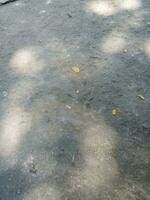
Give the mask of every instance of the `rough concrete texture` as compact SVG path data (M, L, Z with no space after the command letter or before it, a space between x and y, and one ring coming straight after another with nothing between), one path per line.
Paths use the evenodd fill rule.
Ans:
M150 101L150 0L39 0L19 0L0 7L0 98L1 104L0 111L0 200L146 200L150 199ZM71 66L79 66L81 70L78 75L71 71ZM117 109L117 116L112 116L112 109ZM144 101L137 97L140 93L145 97ZM76 88L80 90L79 94L75 93Z

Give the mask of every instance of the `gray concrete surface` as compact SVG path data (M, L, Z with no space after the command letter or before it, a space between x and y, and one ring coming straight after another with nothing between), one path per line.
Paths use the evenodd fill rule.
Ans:
M43 0L19 0L0 7L0 119L0 200L137 200L150 200L150 195L150 102L150 0ZM71 70L71 66L79 66L81 70L79 74L74 74ZM111 113L114 107L119 111L115 117ZM136 96L140 94L145 96L144 102ZM75 93L76 88L80 90L79 94Z

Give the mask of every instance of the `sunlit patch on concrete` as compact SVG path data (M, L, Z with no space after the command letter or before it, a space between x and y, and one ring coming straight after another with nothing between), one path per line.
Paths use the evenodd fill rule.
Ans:
M115 160L112 155L115 147L114 140L113 135L114 137L114 132L111 128L107 127L103 121L104 124L100 126L96 124L91 124L90 128L89 125L85 131L85 135L82 148L85 161L85 167L82 172L83 180L85 180L87 186L90 187L90 185L87 185L92 182L92 187L96 187L97 188L104 185L113 181L113 178L117 176L118 168L117 169L117 164Z
M98 15L103 16L110 16L115 14L121 11L122 10L129 10L133 11L139 9L142 5L142 4L141 0L95 0L87 3L86 6L87 10Z
M11 66L17 73L25 75L32 75L37 73L41 71L43 68L44 63L43 62L38 56L38 51L36 49L30 48L23 48L25 49L21 49L14 53L14 54L11 59L10 64Z
M110 34L103 39L102 48L103 52L108 53L118 53L125 48L126 42L123 36L119 36L115 35L112 33Z
M98 1L91 1L88 3L87 4L87 9L92 12L98 15L106 16L110 16L114 14L118 11L117 7L113 4L111 3L113 2L101 0L96 0Z
M34 200L34 199L41 200L58 200L62 199L60 197L59 190L58 190L53 187L51 187L51 185L46 184L42 184L38 186L27 193L25 194L23 199L25 200L29 200L33 199Z
M51 4L52 2L52 0L46 0L46 4Z
M116 134L115 130L107 125L106 124L102 117L97 118L96 114L92 111L89 113L88 111L84 111L80 108L81 109L79 112L83 111L79 118L78 125L82 127L82 131L81 133L82 139L80 142L80 149L82 153L83 159L82 166L71 171L71 176L70 180L71 190L77 193L81 193L85 196L91 195L91 197L97 197L102 188L108 186L112 184L115 178L119 177L117 162L113 156L115 150L116 144L116 138L117 134ZM78 108L76 108L76 112L78 112Z
M30 115L21 108L17 107L15 107L13 108L8 110L7 114L6 115L2 121L1 126L0 145L0 155L4 156L8 156L17 152L18 149L20 144L23 139L25 134L29 131L30 125Z
M146 54L150 57L150 40L149 38L146 42L145 40L144 49Z
M131 10L135 10L140 8L142 3L141 4L141 0L116 0L116 4L117 2L118 4L120 8L120 9Z

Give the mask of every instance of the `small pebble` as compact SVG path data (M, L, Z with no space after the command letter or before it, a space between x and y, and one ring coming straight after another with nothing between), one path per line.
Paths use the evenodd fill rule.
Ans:
M79 95L80 91L78 88L75 92L76 92L77 95L78 93Z
M71 109L71 106L67 105L66 104L66 108Z
M150 26L150 21L146 23L146 24Z
M4 97L8 96L8 93L6 91L2 91L4 92L2 93Z
M46 12L46 10L42 10L38 13L41 14L47 13Z
M37 170L38 171L34 163L33 163L30 169L29 168L29 172L33 174L37 174Z

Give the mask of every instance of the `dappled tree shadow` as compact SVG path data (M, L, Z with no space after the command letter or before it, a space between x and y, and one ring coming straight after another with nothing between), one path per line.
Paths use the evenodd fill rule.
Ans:
M28 200L34 199L71 200L98 200L149 199L149 138L150 129L149 104L150 93L149 64L149 51L147 46L149 39L149 14L150 4L148 0L135 0L133 4L122 4L116 1L79 1L75 0L55 1L35 1L25 1L20 4L13 4L3 8L0 17L7 13L0 23L0 30L4 37L0 39L2 53L0 57L3 62L0 69L1 73L1 121L0 148L1 152L0 173L0 198L6 200L12 199L19 200L23 199ZM80 65L81 73L77 75L72 73L70 68L74 65ZM146 97L144 102L137 99L137 94L142 94ZM118 115L113 117L111 113L113 108L118 109ZM80 89L80 94L76 94L75 89Z

